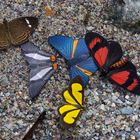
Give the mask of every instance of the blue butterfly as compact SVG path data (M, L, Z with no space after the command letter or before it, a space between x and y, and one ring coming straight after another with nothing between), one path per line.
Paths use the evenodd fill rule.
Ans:
M70 67L70 78L72 79L76 77L77 75L81 76L82 79L84 83L84 85L87 85L89 81L89 76L90 76L97 71L98 68L97 67L94 62L92 57L90 56L89 51L87 47L83 38L78 39L74 39L71 37L64 36L60 35L56 35L48 38L48 40L49 44L53 47L67 60L68 64Z

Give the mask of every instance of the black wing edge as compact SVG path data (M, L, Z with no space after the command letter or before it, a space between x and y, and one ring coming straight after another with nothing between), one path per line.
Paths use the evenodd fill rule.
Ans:
M39 116L32 126L23 138L22 140L31 140L33 135L34 130L36 129L39 123L43 123L41 122L45 119L46 111L43 111Z

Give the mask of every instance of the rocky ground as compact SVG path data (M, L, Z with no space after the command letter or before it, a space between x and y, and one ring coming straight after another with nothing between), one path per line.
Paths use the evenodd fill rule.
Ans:
M140 1L138 0L107 0L104 5L104 13L102 13L104 16L104 18L109 20L115 25L118 27L121 27L127 30L132 32L133 33L140 33Z
M67 86L70 81L68 67L63 59L60 55L57 62L61 68L54 74L45 86L36 101L31 102L28 93L28 78L29 70L25 61L21 53L20 47L11 47L4 51L0 52L0 140L21 140L24 136L29 128L34 122L42 111L46 109L46 118L38 127L33 135L33 140L76 140L133 140L140 140L140 97L135 96L119 87L99 78L99 74L98 72L90 78L90 82L85 91L86 109L82 114L77 123L77 126L68 130L62 130L59 126L59 116L57 110L62 103L62 92ZM47 40L48 36L58 34L63 34L76 37L84 37L85 33L90 30L98 32L109 38L119 42L121 45L125 55L129 55L132 61L136 66L140 76L140 35L135 33L130 32L115 26L103 18L104 13L103 8L106 2L99 0L94 1L92 0L42 0L38 1L32 0L29 1L25 0L8 0L0 2L0 17L1 22L5 17L8 21L21 16L37 16L39 19L39 25L34 34L30 37L30 41L34 42L40 48L48 52L54 53L54 51L48 44ZM44 8L48 5L53 10L53 14L49 17Z

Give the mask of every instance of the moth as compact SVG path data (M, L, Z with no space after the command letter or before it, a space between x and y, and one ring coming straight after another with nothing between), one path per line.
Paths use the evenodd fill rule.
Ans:
M128 60L122 59L123 53L121 47L121 46L118 42L112 41L107 41L104 37L99 34L95 32L90 32L86 34L85 39L87 45L90 51L95 62L99 68L100 72L103 77L107 77L111 82L116 84L131 92L135 94L140 95L140 79L138 75L137 74L136 68L132 62Z
M12 45L15 46L20 45L26 42L27 41L28 41L29 36L30 36L38 25L38 18L34 17L19 17L21 18L17 18L8 22L5 18L3 21L3 23L0 23L0 50L6 49L7 48Z
M36 46L32 43L31 42L27 42L27 43L21 45L22 53L29 65L30 72L29 81L29 94L32 100L39 95L40 92L43 87L52 75L57 69L57 64L53 62L57 61L56 60L56 57L53 55L41 50Z

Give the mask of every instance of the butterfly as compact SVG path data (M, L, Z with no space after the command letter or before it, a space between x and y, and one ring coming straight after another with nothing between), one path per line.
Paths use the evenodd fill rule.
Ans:
M51 76L57 69L57 64L53 62L57 61L55 56L45 52L46 51L42 51L36 46L32 43L31 42L27 42L27 43L21 45L22 53L29 65L30 73L29 94L32 99L39 95L40 91Z
M97 67L94 62L92 58L89 53L89 51L87 47L83 38L78 39L74 39L71 37L69 37L61 35L56 35L48 38L48 40L49 44L55 48L67 61L68 66L69 64L70 70L70 78L72 79L78 75L81 76L85 86L86 85L87 85L89 81L89 76L90 76L97 71Z
M85 41L93 57L101 72L102 76L107 76L111 82L115 83L120 86L135 94L139 94L140 96L140 78L138 77L136 69L132 62L128 61L128 59L122 59L123 53L121 47L119 43L114 41L108 41L103 37L99 34L94 32L88 32L85 37Z
M19 17L21 18L17 18L9 22L5 19L4 19L3 23L0 23L0 50L6 49L7 48L12 45L16 46L22 44L27 41L28 41L29 36L31 35L37 26L38 24L38 19L35 17Z
M63 95L64 101L67 102L63 105L59 107L58 111L61 117L60 118L61 124L66 127L70 127L75 125L76 121L78 118L82 110L84 110L83 106L84 96L84 87L83 82L80 76L76 76L70 83L69 87L64 90Z

